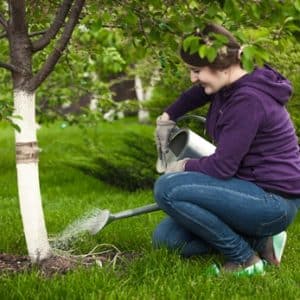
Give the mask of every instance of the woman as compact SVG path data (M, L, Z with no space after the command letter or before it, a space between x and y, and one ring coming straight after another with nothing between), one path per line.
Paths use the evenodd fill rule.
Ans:
M205 58L181 49L181 57L190 70L191 81L196 84L188 90L158 118L156 133L158 146L163 154L167 149L167 136L175 124L176 119L187 112L210 102L210 108L207 116L206 129L216 146L215 154L197 159L184 159L167 166L166 173L158 179L155 185L155 197L158 204L168 215L157 227L153 236L153 242L156 247L164 246L179 251L184 256L200 255L212 251L218 251L225 256L227 262L220 268L214 266L215 272L232 272L239 274L264 273L264 262L279 266L286 241L286 228L294 220L300 200L300 159L297 135L285 106L291 95L292 89L289 81L276 71L267 65L248 74L240 64L241 47L231 33L221 26L209 23L202 32L198 31L193 34L200 37L199 44L211 44L214 38L213 33L221 34L227 37L228 41L219 51L215 60L211 63Z

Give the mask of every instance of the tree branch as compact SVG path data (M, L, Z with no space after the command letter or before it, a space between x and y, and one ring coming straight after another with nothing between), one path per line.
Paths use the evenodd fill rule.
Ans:
M47 31L41 38L36 41L32 43L32 48L33 52L39 51L45 47L50 43L51 39L55 38L56 35L60 29L61 29L65 22L66 16L67 16L74 1L75 0L64 0L62 4L57 11L55 18L49 29Z
M29 37L31 37L44 34L48 31L45 30L39 30L41 31L31 32L27 35L29 35Z
M4 16L1 12L0 15L0 24L5 28L3 29L7 30L7 21L6 21Z
M40 35L45 33L46 31L47 30L42 30L40 31L32 32L27 35L30 37ZM0 39L7 37L8 37L7 33L3 32L0 34Z
M70 39L74 29L77 23L78 23L79 17L85 2L85 0L76 0L72 7L68 20L64 28L64 30L59 40L57 41L54 49L45 62L42 67L33 77L29 82L28 86L28 90L35 90L47 77L52 71L54 67L58 61L66 47Z
M0 67L3 68L4 68L8 70L13 72L17 72L21 73L22 71L22 70L14 65L8 63L2 62L0 60Z

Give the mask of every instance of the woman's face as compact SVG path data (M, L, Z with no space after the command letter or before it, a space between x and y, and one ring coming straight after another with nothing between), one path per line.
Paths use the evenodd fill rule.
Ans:
M190 78L193 83L199 82L202 87L204 88L205 92L205 93L209 95L217 92L228 83L228 77L225 71L214 70L209 67L205 66L206 67L197 67L189 65L188 66L190 70Z

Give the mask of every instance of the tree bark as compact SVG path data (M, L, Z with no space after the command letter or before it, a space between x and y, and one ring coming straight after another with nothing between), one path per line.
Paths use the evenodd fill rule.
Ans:
M54 20L52 24L49 29L45 32L43 36L32 44L32 50L35 52L41 50L46 47L57 34L61 28L64 24L67 15L69 11L74 0L64 0L57 12Z
M80 14L86 0L76 0L71 9L68 21L65 26L62 34L58 41L57 41L53 51L48 57L40 70L33 77L29 82L27 86L28 90L32 91L36 90L39 85L45 80L50 73L51 73L66 47L70 39L76 24L77 24Z

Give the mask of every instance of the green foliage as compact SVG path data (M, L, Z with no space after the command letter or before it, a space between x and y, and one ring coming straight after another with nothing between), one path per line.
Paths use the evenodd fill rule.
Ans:
M183 47L184 51L190 50L190 54L193 54L197 52L199 48L199 45L200 37L196 36L190 36L185 39L184 39L183 43Z
M165 67L161 69L161 78L158 85L156 87L153 92L152 98L145 103L145 107L149 110L152 117L157 117L166 107L177 99L183 91L187 89L191 85L189 77L189 72L187 68L179 61L175 64L172 63L172 61L167 61Z
M86 174L94 177L104 182L129 191L134 191L138 189L146 189L152 187L157 176L153 167L156 156L155 148L153 140L144 136L135 134L131 134L122 138L122 143L120 140L120 146L116 149L111 149L109 153L103 153L101 148L94 149L93 153L87 154L85 159L77 158L70 164L81 170ZM85 156L85 151L82 152Z
M96 133L92 135L88 132L99 127L99 120L97 125L95 121L92 126L90 122L85 123L79 122L83 133L85 146L78 149L77 153L68 164L80 170L86 174L111 185L127 190L132 191L139 189L144 189L152 187L157 176L155 171L156 153L156 149L154 141L152 129L146 126L139 125L138 131L134 130L122 130L109 133L106 137ZM129 123L129 119L120 122ZM107 126L115 126L112 124Z
M299 1L275 1L263 0L246 2L242 0L208 1L166 1L158 0L146 1L138 0L122 1L101 0L87 2L79 24L76 28L66 52L47 81L41 87L38 92L37 102L41 108L46 101L49 105L49 109L40 109L39 122L54 120L57 116L57 107L66 104L78 101L79 97L87 93L95 95L98 99L109 98L109 87L112 75L121 72L132 74L140 68L133 67L144 61L150 62L144 72L148 74L160 65L160 71L161 77L171 77L167 80L174 82L175 93L169 89L170 85L158 82L160 91L169 98L174 94L178 95L176 86L183 86L175 82L175 78L181 78L186 74L179 65L178 51L183 36L194 31L195 27L203 27L206 22L215 22L223 25L231 31L245 47L243 58L243 65L245 69L250 70L256 65L261 65L265 62L269 61L277 50L275 46L280 44L283 39L295 43L300 40L300 26ZM37 1L27 1L27 21L29 25L30 32L44 30L48 28L61 1L52 1L48 3ZM195 38L189 38L185 40L183 46L194 53L198 52L201 57L207 57L211 62L215 59L217 52L227 42L222 35L212 35L213 44L199 47ZM0 70L0 81L6 83L1 86L1 99L8 101L11 96L10 72ZM33 56L33 68L35 73L54 47L54 41L45 49ZM9 49L7 41L4 37L0 42L0 61L9 61ZM7 18L7 8L3 2L0 6L1 11ZM31 38L35 40L41 36L37 35ZM169 90L163 91L166 86Z
M14 110L14 109L13 105L9 102L4 100L0 100L0 122L3 121L7 122L9 124L15 129L18 131L20 131L19 125L15 124L14 120L20 118L20 117L13 114Z

